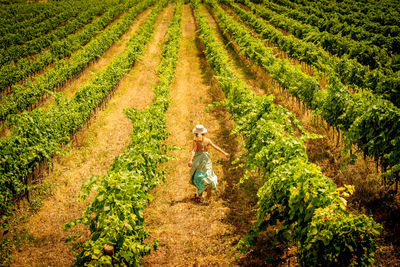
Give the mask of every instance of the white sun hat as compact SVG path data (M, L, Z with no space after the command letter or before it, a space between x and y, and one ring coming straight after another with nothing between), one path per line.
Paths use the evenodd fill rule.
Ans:
M193 128L193 133L196 134L203 134L207 132L207 129L202 125L196 125L194 129Z

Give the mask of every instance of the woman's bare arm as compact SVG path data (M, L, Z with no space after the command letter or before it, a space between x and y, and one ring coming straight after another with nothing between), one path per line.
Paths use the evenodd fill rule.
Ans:
M212 147L216 150L225 155L225 157L229 158L230 155L224 151L218 146L213 143L210 139L208 139L209 143L211 146Z
M193 167L192 166L193 159L195 155L196 149L197 148L196 145L195 141L193 141L193 145L190 158L188 164L189 167Z

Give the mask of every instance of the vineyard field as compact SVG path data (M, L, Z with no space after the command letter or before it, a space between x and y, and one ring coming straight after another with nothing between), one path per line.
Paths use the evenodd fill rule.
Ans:
M0 220L0 266L363 266L396 266L400 264L400 105L400 7L397 0L337 0L333 1L297 0L91 0L84 1L50 0L44 1L0 0ZM192 129L199 123L207 128L206 136L230 155L224 156L209 147L213 170L218 178L216 189L200 198L196 196L196 185L190 182L190 158L194 140Z

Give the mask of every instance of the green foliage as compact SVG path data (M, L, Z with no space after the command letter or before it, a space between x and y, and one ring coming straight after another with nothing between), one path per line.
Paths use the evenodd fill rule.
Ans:
M280 85L306 104L313 110L317 110L329 124L342 130L347 143L358 146L365 154L380 162L386 171L399 164L399 159L394 156L399 154L400 148L395 146L395 141L400 135L400 109L396 107L389 101L368 91L361 91L359 95L368 96L368 100L359 100L357 96L352 96L349 91L333 72L327 72L329 83L326 89L328 93L320 92L319 84L316 79L305 74L298 68L292 65L286 60L281 60L274 56L270 48L267 48L261 40L252 36L250 31L243 25L237 22L230 16L213 0L206 1L213 9L218 19L218 23L221 27L234 41L238 46L241 52L255 63L267 71ZM400 176L399 172L391 172L386 175L390 178L389 184L399 180ZM359 113L353 112L360 109L364 111ZM283 40L288 40L280 35L273 36L281 36ZM228 0L223 0L229 4Z
M376 66L376 60L380 61L382 66L389 62L385 49L380 52L384 55L377 56L376 53L368 52L371 48L369 42L360 42L338 35L333 35L308 24L304 20L311 17L309 11L299 17L299 11L295 8L287 8L284 6L277 5L269 1L261 1L264 5L255 5L248 0L240 0L240 2L246 5L256 14L260 16L274 26L283 29L297 37L285 36L261 19L252 18L257 24L256 26L251 20L245 20L246 24L253 23L252 27L257 31L257 29L262 30L262 36L269 39L273 43L281 49L286 51L292 57L297 58L314 66L321 70L326 71L327 68L331 68L337 75L343 83L355 88L359 87L371 90L389 100L398 107L400 106L399 97L400 85L399 72L390 70L386 68L375 68L371 70L364 66L370 64L365 61L372 62L370 66ZM332 26L338 25L336 21L326 18L320 20L318 24L328 23ZM239 12L235 9L242 16L251 16L250 12ZM396 62L395 57L399 55L392 54L391 59ZM338 56L339 58L330 56L328 52ZM358 57L362 57L364 61L358 62ZM284 1L285 5L289 1Z
M69 142L71 136L84 126L85 122L89 119L93 111L100 106L111 90L115 88L120 80L135 61L137 61L144 50L145 45L151 38L157 14L153 14L136 32L134 36L128 41L125 51L116 57L109 66L99 73L86 85L80 88L70 102L62 97L56 97L58 104L46 110L36 109L31 112L26 112L14 117L13 121L12 136L0 139L0 211L2 215L2 223L1 228L7 230L11 225L9 216L15 200L24 195L30 188L28 177L32 174L34 166L45 161L49 161L54 154L62 152L60 146ZM155 2L150 0L138 5L123 16L123 23L117 24L110 30L121 35L133 21L135 17L147 7ZM106 210L109 206L106 198L103 202L99 202ZM120 195L115 191L115 195L124 196L125 192ZM141 248L141 253L149 248ZM138 178L145 174L137 173ZM143 156L142 161L146 161L147 157ZM108 257L100 259L106 261ZM153 158L151 153L148 157ZM114 236L115 232L109 234ZM155 10L160 11L161 7Z
M398 70L395 62L391 62L390 57L392 54L387 51L394 48L393 54L398 53L397 39L387 36L388 37L379 36L379 34L370 34L361 27L355 27L346 23L341 23L337 17L338 13L330 17L320 18L315 13L321 13L321 6L326 4L320 4L313 7L309 7L306 12L301 6L297 5L290 7L284 5L290 1L279 1L283 4L278 5L272 1L264 0L262 2L265 7L282 15L281 18L283 20L288 17L298 23L308 25L308 27L304 27L303 31L299 30L305 39L321 43L325 49L336 55L341 56L345 53L358 60L362 65L369 66L373 69L383 67L393 72L399 71ZM362 31L364 36L357 39L356 34L350 33L353 31ZM386 46L381 47L380 42L387 41ZM314 35L307 35L311 30ZM331 12L322 12L326 15ZM394 31L398 32L400 29L398 28ZM379 5L375 5L374 9Z
M322 266L327 266L333 262L347 262L349 254L352 259L357 258L367 266L371 266L374 261L375 239L382 228L367 216L356 216L346 213L346 201L343 197L348 196L354 190L352 187L338 188L331 180L324 176L316 165L309 162L305 150L304 139L316 137L307 133L291 113L282 107L273 105L271 97L265 96L257 97L233 72L228 61L228 57L220 44L216 39L211 28L199 9L199 1L193 1L196 13L200 38L205 47L205 53L219 83L227 98L224 102L227 109L231 114L237 125L233 132L243 134L247 151L244 156L246 161L244 165L250 170L259 172L265 182L258 192L259 200L258 204L257 221L247 236L239 242L238 247L243 252L255 245L261 232L266 231L269 226L274 226L276 230L275 238L282 242L299 244L299 263L303 266L314 266L316 262ZM246 43L249 36L239 29L233 30L235 26L230 19L223 22L223 29L232 28L231 33L238 36L238 42ZM324 224L320 222L319 218L320 211L327 208L335 214L341 214L335 217L337 224ZM352 243L356 236L367 235L368 241L356 246ZM326 251L330 255L325 257L321 256L315 262L315 251ZM214 2L208 1L214 8L221 22L224 18ZM245 53L258 54L254 51L266 51L260 46L255 49L244 49ZM298 130L304 135L300 138L295 135ZM330 249L329 244L335 245L335 249ZM315 231L315 227L319 227L321 232ZM323 242L314 242L319 239ZM251 46L256 47L253 42Z
M70 58L59 60L53 68L46 70L43 74L38 76L34 81L28 81L22 85L15 85L13 89L13 94L4 98L0 106L0 121L4 121L12 115L24 110L36 102L49 91L54 90L63 83L72 78L85 68L92 61L99 57L116 41L128 30L136 15L143 11L146 6L142 3L133 7L123 16L121 21L117 24L104 31L100 31L100 34L76 53L72 54ZM112 9L103 19L109 22L118 14L126 9L125 5L130 6L137 1L133 0L129 4L121 5L116 9Z
M81 13L71 21L65 25L50 33L30 41L23 45L16 45L9 48L3 53L1 53L0 60L0 91L4 90L47 66L67 56L70 56L72 52L80 48L87 43L97 34L102 30L119 14L136 4L136 1L128 1L123 4L112 1L101 1L101 3L93 1L92 6L86 11ZM36 54L34 59L30 59L29 55L40 52L40 54ZM49 47L49 49L43 51L44 47ZM75 32L80 28L80 32Z
M157 241L150 243L144 241L148 234L144 226L144 209L152 197L148 191L164 180L165 172L159 169L158 165L170 159L166 154L168 149L164 142L167 138L165 115L169 103L168 96L170 85L174 77L180 43L181 32L180 27L182 1L177 2L174 18L168 29L169 38L163 49L161 62L158 69L159 75L159 82L154 88L156 98L154 103L141 112L133 108L124 111L132 122L133 128L131 136L132 143L126 148L125 152L117 157L105 176L101 177L93 176L87 180L82 188L82 199L86 198L91 191L95 190L97 194L93 201L84 211L81 217L67 224L67 228L74 226L80 222L89 226L92 233L92 239L84 243L75 263L78 266L86 265L91 266L105 265L136 266L140 265L140 259L158 246ZM150 33L154 30L155 19L167 2L162 0L148 18L146 30ZM114 255L106 255L103 248L105 244L114 246Z
M7 208L11 206L16 197L20 197L27 189L27 177L33 173L33 168L42 162L50 160L53 155L61 152L60 145L68 143L71 136L83 126L92 113L115 87L132 64L138 59L151 35L150 26L144 25L128 43L128 48L107 67L96 75L88 84L80 88L71 101L58 101L62 105L52 107L46 110L36 109L31 112L25 112L12 118L12 132L11 136L0 139L0 173L1 177L0 184L0 210L2 214L7 212ZM130 10L123 18L123 22L116 25L107 32L104 38L108 38L107 33L114 32L112 40L116 40L129 26L137 15L155 1L149 0Z
M62 11L65 6L57 4L53 4L41 3L30 4L25 1L18 1L21 2L25 2L25 3L15 4L19 2L17 1L10 0L8 1L0 1L1 6L0 13L0 34L4 35L7 33L14 32L22 28L30 26L35 25L47 19L58 12ZM15 1L14 5L11 4Z
M299 260L303 266L373 266L376 247L375 242L375 238L383 228L372 220L372 219L364 215L356 215L348 214L338 210L331 206L327 206L316 210L313 218L307 233L306 246L302 246L299 253L300 257Z
M52 15L48 16L47 19L37 24L26 25L26 27L22 28L15 32L6 29L4 30L6 33L0 37L0 49L2 49L1 54L3 54L6 49L15 45L21 45L50 31L55 29L61 24L66 21L71 17L74 17L86 7L78 1L65 1L60 4L61 8L55 8L54 10L50 11ZM13 26L6 22L7 27L9 24L13 29Z

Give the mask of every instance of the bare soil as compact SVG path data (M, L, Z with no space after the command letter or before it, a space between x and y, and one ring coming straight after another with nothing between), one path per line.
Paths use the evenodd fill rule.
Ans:
M150 234L148 241L159 240L159 247L141 261L144 266L265 266L264 259L270 258L273 266L295 266L295 249L283 250L276 243L262 252L254 251L250 254L242 255L236 250L236 244L248 232L255 217L257 198L256 194L261 182L255 178L239 184L243 170L232 165L231 160L239 156L243 150L241 140L229 134L234 126L223 106L204 112L208 105L224 99L224 95L217 85L205 58L201 52L203 48L197 36L196 22L190 5L184 5L182 24L183 35L175 79L171 87L170 97L173 101L167 113L167 127L171 135L167 141L168 145L178 145L184 149L170 152L176 158L161 166L167 171L166 181L153 190L154 199L145 211L146 224ZM50 174L44 178L43 184L53 188L36 214L31 214L18 228L25 239L15 252L12 266L71 266L74 261L72 247L64 242L69 235L82 235L82 240L89 239L89 231L81 226L68 231L62 230L62 225L80 216L87 203L78 203L77 198L83 181L94 174L104 175L115 158L130 142L131 123L123 113L124 108L136 107L141 111L153 101L152 87L157 81L156 69L160 62L161 48L166 38L166 31L173 14L173 5L169 5L161 14L157 22L153 40L148 46L143 57L122 80L114 96L103 111L99 112L95 120L81 135L78 142L69 149L67 155L58 157ZM313 116L288 95L279 91L267 74L252 64L237 52L218 28L215 20L206 7L202 5L202 11L216 31L218 39L224 43L235 71L257 94L275 93L277 105L282 105L295 113L309 131L321 134L324 138L308 141L307 146L309 159L319 165L324 173L338 184L355 184L357 189L355 196L350 201L352 209L368 213L382 204L376 170L370 161L360 158L355 165L346 165L342 152L343 144L327 125ZM199 202L192 198L197 189L189 183L189 169L187 165L193 140L192 128L197 124L203 124L208 130L207 136L231 155L231 159L227 160L216 151L211 151L214 171L218 177L218 188L210 199ZM109 64L114 56L122 52L129 37L136 31L140 22L145 20L150 10L138 15L137 21L126 34L99 59L84 71L79 78L69 84L63 91L69 98L96 73ZM383 239L377 253L377 266L399 265L398 237L392 233L393 244ZM389 212L374 214L387 223L387 229L396 229L395 233L400 231L396 220L392 220L400 210L399 206L384 206ZM363 201L368 199L377 200L369 206ZM48 101L43 106L47 106L53 102ZM386 235L390 235L391 230L386 230Z
M251 208L255 203L255 191L251 184L247 189L236 185L241 176L241 169L232 170L232 165L222 155L215 151L211 151L214 171L218 177L218 190L213 194L212 199L200 203L193 200L193 196L196 191L194 186L189 184L189 172L188 161L193 140L192 130L196 124L203 124L208 130L208 137L234 157L238 155L240 148L240 143L228 134L233 126L228 114L221 108L208 113L203 112L207 105L223 99L223 93L210 83L211 74L203 56L199 51L194 18L190 6L185 5L183 9L183 19L182 23L183 35L175 79L171 89L170 98L174 101L167 112L167 123L168 131L172 134L168 140L169 144L179 145L186 150L173 152L176 159L165 164L167 175L166 182L155 189L152 193L155 197L145 212L146 224L150 232L150 240L159 240L159 247L142 261L144 266L218 266L239 265L235 257L238 253L235 246L240 239L248 230L250 226L249 218L254 217L254 212Z
M94 174L104 175L116 156L123 152L124 148L130 143L130 134L132 130L131 122L123 113L123 109L134 107L142 110L153 101L154 95L151 89L157 78L154 68L160 63L161 48L168 25L172 19L173 7L169 5L160 15L157 22L153 40L147 47L146 56L143 61L137 62L131 72L121 80L120 84L114 96L103 111L99 112L95 121L82 135L77 145L68 150L68 155L60 157L55 163L54 167L49 176L45 178L45 182L53 183L54 187L50 196L45 200L37 213L31 216L19 228L20 233L27 232L29 236L24 244L14 254L15 259L12 266L71 266L74 261L72 247L64 242L69 235L78 235L83 234L83 240L88 238L88 230L81 227L66 231L61 228L64 224L80 216L87 203L78 203L77 198L84 180ZM103 65L108 64L104 60ZM110 56L108 63L112 60Z
M343 137L319 117L314 115L295 98L284 92L270 76L265 71L251 63L251 61L239 54L237 48L218 26L215 17L210 9L203 6L202 10L215 30L218 38L224 45L231 59L231 62L235 71L254 91L258 95L266 93L276 95L275 104L283 106L293 112L309 132L320 134L322 138L309 140L306 145L309 159L320 167L323 173L330 178L339 186L346 184L354 185L356 190L349 200L349 209L355 213L362 213L371 215L378 222L383 224L384 230L378 241L378 245L376 261L377 266L400 266L400 226L398 219L400 212L400 195L387 192L384 188L380 169L376 168L375 162L359 153L354 164L348 164L349 157L348 153L344 153ZM290 250L289 261L294 254ZM233 10L226 8L231 15ZM298 64L298 61L291 61L292 64ZM281 53L280 49L276 49L276 53ZM357 149L353 148L353 152Z
M136 17L135 22L131 26L129 30L116 42L108 49L103 54L101 58L90 63L88 67L84 69L78 78L72 80L67 82L66 86L60 91L69 99L71 99L78 89L83 86L91 80L95 75L106 67L112 60L116 56L123 52L129 39L139 27L142 22L146 20L147 17L150 13L152 8L148 8L143 12ZM44 101L39 105L43 107L47 107L52 104L55 104L54 98L50 97ZM118 21L117 19L113 24Z

